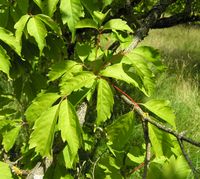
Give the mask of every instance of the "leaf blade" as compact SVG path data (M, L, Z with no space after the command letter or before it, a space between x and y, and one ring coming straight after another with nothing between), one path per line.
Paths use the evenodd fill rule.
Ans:
M3 139L2 143L6 152L8 152L13 146L15 142L19 132L21 128L21 126L17 126L12 129L8 131L5 131L3 134Z
M1 46L0 47L0 70L7 74L8 78L9 76L9 72L11 64L10 63L10 58L7 54L6 50Z
M112 19L106 23L103 27L104 30L108 30L108 29L110 30L115 29L113 30L118 30L130 32L133 32L131 28L127 25L127 22L121 19Z
M153 99L151 100L146 102L146 103L140 105L142 105L150 111L162 119L167 122L175 128L176 127L175 122L175 115L171 108L169 104L169 101L164 100L160 100Z
M56 93L40 93L33 101L31 105L28 108L25 113L26 119L29 123L31 123L35 122L38 117L45 111L50 107L51 107L56 100L61 96Z
M68 100L64 100L61 104L60 107L58 125L58 127L61 132L61 136L64 142L66 140L69 146L69 154L73 160L77 154L77 152L81 144L81 130L78 118L75 110Z
M54 136L55 127L57 119L57 115L59 107L59 104L56 105L48 109L43 113L41 115L36 121L33 128L34 130L31 134L29 142L29 147L30 149L35 148L35 150L36 152L41 154L41 156L45 156L50 157L51 155L51 150L53 142ZM44 132L45 130L45 134L44 136Z
M71 94L71 92L81 89L83 87L90 88L93 84L95 80L96 76L92 73L87 71L84 71L79 73L73 77L71 77L71 78L64 81L60 84L60 88L61 94L67 95Z
M39 14L35 16L37 18L44 22L46 25L50 27L53 31L59 35L61 35L61 33L62 33L60 28L56 22L48 16L43 14Z
M45 38L47 35L47 31L45 27L45 26L42 21L33 16L32 19L31 17L27 24L27 29L29 34L34 37L34 38L37 43L38 47L40 51L40 55L41 55L44 48L46 44L46 42Z
M83 16L83 8L81 4L80 0L72 0L64 1L66 0L61 0L60 5L60 9L62 17L62 20L64 24L68 23L67 24L72 34L72 41L74 40L75 36L75 27L76 23L80 20L78 19Z
M114 101L113 94L111 89L110 86L107 81L103 79L99 79L98 82L97 102L97 117L96 121L97 125L98 125L103 122L104 122L109 118L110 118L113 107Z

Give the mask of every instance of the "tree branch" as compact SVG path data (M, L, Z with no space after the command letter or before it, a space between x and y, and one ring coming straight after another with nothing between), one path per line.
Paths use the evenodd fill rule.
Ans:
M136 31L135 36L135 37L132 42L127 48L123 50L123 54L129 53L129 52L133 50L142 39L148 35L149 30L157 21L161 16L162 14L167 8L169 6L175 2L176 2L176 0L172 0L164 1L160 0L160 2L153 7L149 12L144 20L144 21L141 27Z
M200 16L196 15L191 15L184 13L179 13L181 14L177 14L170 17L162 18L158 20L157 21L151 28L162 28L171 27L175 25L182 24L190 22L195 22L200 21Z
M144 135L145 142L146 148L146 153L145 157L144 166L143 179L146 179L147 177L148 166L151 158L151 145L149 136L148 121L143 121L142 123Z
M197 177L197 173L193 166L193 165L185 151L183 146L182 141L185 141L195 146L200 147L200 142L198 142L184 136L183 132L179 133L176 131L161 124L153 120L149 117L148 113L145 113L135 101L127 94L119 88L114 85L113 86L114 88L122 94L122 98L126 100L124 101L128 103L128 104L132 104L134 107L134 109L142 118L143 119L142 122L150 123L159 129L172 135L176 138L178 142L184 156L195 177ZM146 172L146 168L144 171L143 179L145 178L147 173ZM146 147L146 160L148 159L147 153L149 149ZM147 168L148 161L145 162L144 166ZM148 143L145 138L146 145Z

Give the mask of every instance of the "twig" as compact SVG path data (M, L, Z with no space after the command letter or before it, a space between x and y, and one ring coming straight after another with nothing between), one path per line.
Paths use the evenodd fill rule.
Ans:
M194 178L197 179L199 178L198 173L197 175L198 172L193 165L192 162L189 157L184 148L184 146L181 140L179 139L178 138L178 142L182 152L186 160L192 171L194 175Z
M92 173L92 179L95 179L95 172L96 166L98 162L101 158L102 155L100 155L94 163Z
M148 122L155 126L161 130L173 135L174 136L175 136L178 142L184 156L195 177L196 178L198 178L196 173L197 173L192 163L184 149L184 147L182 143L182 141L185 141L195 146L200 147L200 142L198 142L184 136L182 132L180 133L157 122L153 120L144 112L143 111L135 101L127 94L119 88L117 86L113 85L113 87L121 93L123 97L123 99L127 99L124 101L129 101L128 104L132 104L137 113L142 117L144 123L146 120L147 124ZM145 170L143 177L144 178L145 178L146 172ZM146 150L147 152L147 148L146 146ZM148 161L146 161L146 163L149 162ZM146 166L147 168L147 164L146 164L145 168ZM147 155L146 158L147 159Z
M144 121L142 122L143 128L144 136L146 148L146 153L145 157L144 166L143 179L146 179L147 175L148 167L150 161L151 155L151 151L150 153L151 147L149 135L148 122L149 121Z

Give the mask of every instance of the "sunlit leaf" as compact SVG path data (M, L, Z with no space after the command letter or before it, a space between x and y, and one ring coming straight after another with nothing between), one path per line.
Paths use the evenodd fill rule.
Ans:
M134 156L133 154L129 153L128 152L127 156L131 161L136 163L141 164L143 162L145 157L143 156Z
M131 28L127 25L126 21L119 19L112 19L106 23L103 27L104 30L110 29L111 31L112 29L117 30L124 31L133 32Z
M69 101L65 100L61 103L59 115L58 127L61 132L61 136L63 140L63 141L67 141L67 145L68 144L65 148L62 153L63 153L65 165L68 168L73 168L73 164L79 148L82 142L81 131L79 121L74 108L70 103Z
M7 44L8 45L19 55L20 55L21 47L20 45L13 34L13 33L1 27L0 28L0 40Z
M169 156L173 154L173 151L172 153L171 149L173 146L172 140L171 139L169 135L169 134L166 133L160 130L154 126L150 124L149 125L149 136L152 146L152 148L156 156L159 157L164 156L162 155Z
M35 3L39 6L43 13L51 17L52 17L55 11L56 11L56 7L59 1L60 0L34 0Z
M54 136L55 128L57 120L59 105L59 104L49 108L43 113L40 116L36 121L33 128L34 129L32 133L31 134L29 142L29 147L30 149L35 148L35 151L43 156L47 156L47 157L51 156L52 152L52 148Z
M93 11L93 16L94 14L93 18L94 18L96 22L98 22L99 25L101 25L110 11L109 9L106 13L103 13L99 11Z
M123 63L120 63L116 64L109 66L105 69L100 72L102 76L110 77L113 78L124 81L128 83L133 85L134 86L138 87L139 86L137 81L126 73L125 71L126 65L122 64Z
M10 130L5 130L7 131L3 132L3 139L2 143L6 152L8 152L13 146L15 142L17 137L18 137L18 134L21 128L21 126L15 126L14 128Z
M91 19L84 19L80 20L76 25L75 28L79 29L80 28L91 28L98 29L98 25Z
M10 63L10 58L7 54L7 53L3 47L1 45L0 47L0 71L2 71L7 74L8 78L9 76L9 72L11 64Z
M63 140L63 141L67 141L67 143L68 143L71 155L75 155L76 154L81 143L81 131L79 121L76 112L74 108L70 103L69 101L65 100L61 103L59 115L58 127L61 131L61 136Z
M44 22L46 25L50 27L53 31L59 35L61 35L61 30L57 23L52 19L48 16L43 14L39 14L34 17L37 18Z
M149 111L150 111L162 119L170 124L175 128L175 116L174 112L170 106L170 105L169 101L163 100L157 100L153 99L141 105L145 106Z
M83 17L83 8L81 4L80 0L61 0L60 5L60 9L62 17L62 20L64 24L68 23L67 24L72 34L72 40L74 39L75 33L75 28L76 24L79 20L80 17Z
M50 73L49 71L48 76L51 82L52 81L53 81L57 79L63 75L65 73L69 74L70 73L76 73L81 71L82 69L82 65L74 61L68 60L66 61L62 61L58 63L55 63L51 68Z
M34 38L37 43L38 47L40 51L40 55L41 55L44 47L45 47L46 43L45 37L47 36L47 31L45 26L43 22L39 19L33 16L32 19L31 17L27 24L27 29L29 34L34 37Z
M111 117L111 114L113 107L114 102L113 95L111 88L107 81L103 79L99 79L98 81L97 96L97 108L96 106L97 112L97 117L96 121L97 125L98 125L103 122L104 122L109 118Z
M24 29L27 23L29 18L30 18L30 16L26 14L27 15L22 16L14 26L15 30L16 29L15 33L16 39L19 43L21 47L22 43L21 45L22 40L21 40Z
M63 94L67 95L71 94L71 92L81 89L83 87L90 88L93 84L96 77L93 73L85 71L79 73L78 74L71 78L66 80L67 81L63 81L60 85L62 95Z
M0 172L1 170L0 174L0 178L3 179L13 179L13 178L9 164L5 163L0 161Z
M33 123L40 115L53 105L53 104L60 96L56 93L40 93L33 101L31 105L28 108L25 113L26 119L29 123Z

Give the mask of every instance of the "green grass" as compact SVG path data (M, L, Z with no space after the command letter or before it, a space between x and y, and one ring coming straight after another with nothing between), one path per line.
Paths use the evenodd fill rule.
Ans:
M165 99L169 99L175 111L176 115L176 121L177 127L179 131L186 131L187 136L192 138L200 142L200 28L192 26L176 26L176 27L164 29L151 30L149 35L144 41L141 45L148 45L153 47L159 49L163 63L167 66L166 72L159 77L158 77L156 90L153 95L154 98ZM200 169L200 149L187 144L187 151L192 159L198 166Z

